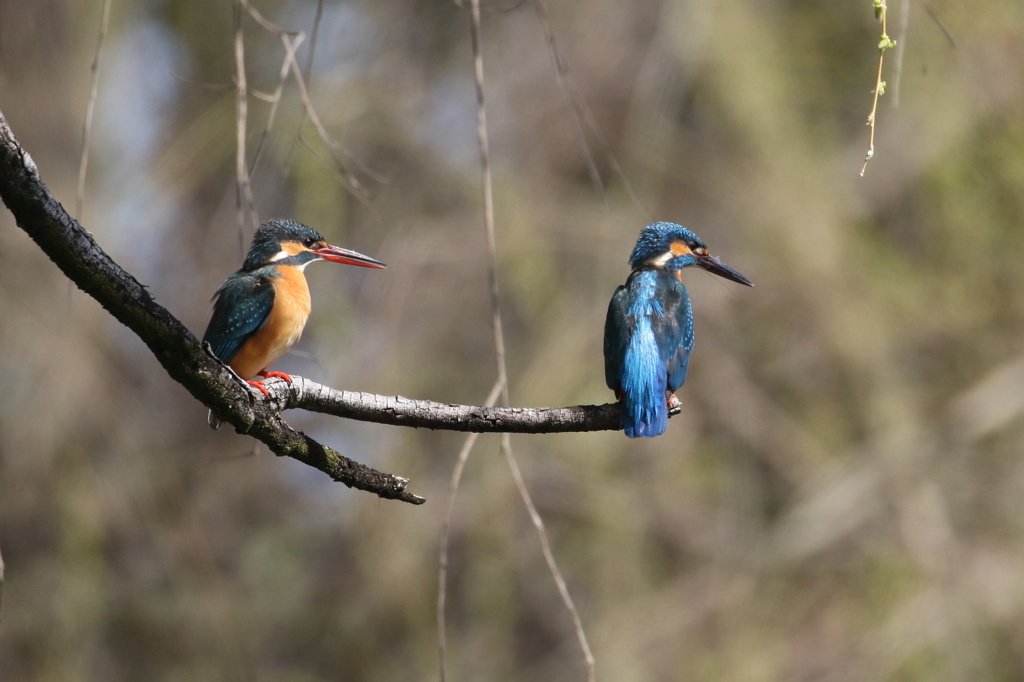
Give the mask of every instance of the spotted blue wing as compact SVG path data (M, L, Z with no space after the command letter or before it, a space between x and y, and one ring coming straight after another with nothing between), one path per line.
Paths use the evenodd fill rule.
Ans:
M678 284L681 296L674 304L674 312L665 311L675 317L676 325L674 333L665 335L666 345L662 352L668 357L667 364L667 390L674 393L684 384L687 374L689 361L694 342L693 319L692 309L688 294L682 284ZM670 345L674 342L678 343L675 348Z
M609 306L604 340L606 382L623 400L621 425L628 437L658 436L667 429L666 391L675 382L684 380L692 341L692 320L686 291L672 274L646 269L633 272L625 285L617 290Z
M621 390L622 385L623 363L628 343L635 329L635 320L627 316L628 308L626 286L619 286L614 293L609 305L606 317L604 333L604 352L606 385L618 394Z
M274 289L269 279L254 276L250 273L237 273L230 276L215 293L212 317L203 338L204 342L210 343L213 352L222 362L229 363L249 339L263 328L267 321L274 303L275 295Z

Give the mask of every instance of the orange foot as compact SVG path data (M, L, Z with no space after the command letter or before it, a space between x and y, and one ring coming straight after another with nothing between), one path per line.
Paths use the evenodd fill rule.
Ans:
M269 397L269 392L264 385L262 381L256 380L246 380L247 383L260 391L265 397Z
M281 372L269 372L265 371L258 372L258 376L265 378L279 378L291 383L292 379L291 375Z
M256 374L264 379L271 378L279 378L291 383L292 379L291 375L280 372L268 372L264 370ZM269 397L269 393L262 380L247 380L247 383L259 390L265 397Z

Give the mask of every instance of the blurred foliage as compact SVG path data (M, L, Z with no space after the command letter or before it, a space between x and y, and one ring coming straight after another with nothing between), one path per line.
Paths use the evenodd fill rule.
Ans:
M603 188L594 187L533 3L494 4L485 14L483 37L495 178L500 278L513 403L532 406L606 402L600 347L604 311L640 227L656 218L686 223L758 286L750 291L696 272L688 277L699 334L683 409L663 438L635 443L616 433L515 437L513 444L583 618L602 680L1016 680L1024 677L1024 297L1024 157L1023 4L890 3L885 81L874 158L861 179L879 31L869 2L586 2L548 4L550 24ZM205 424L205 409L167 378L138 341L70 286L5 213L0 211L0 537L7 566L0 640L3 680L393 680L437 677L437 546L451 468L463 437L290 414L293 423L363 462L410 477L429 503L418 509L355 493ZM311 92L326 127L351 154L344 164L370 192L355 199L304 115L294 82L289 82L252 179L261 216L296 216L340 243L390 263L384 273L322 266L309 269L315 310L303 342L277 366L343 388L475 404L483 400L495 377L480 200L467 11L452 2L325 1ZM234 181L233 4L168 1L114 4L102 65L83 223L107 250L197 333L206 325L209 295L239 263L250 234L238 230ZM473 454L455 505L449 586L448 673L452 680L577 680L584 675L574 636L494 438L482 438ZM100 0L0 0L0 107L59 199L74 206L81 135L101 10ZM274 91L283 57L280 40L244 19L249 87ZM278 24L307 33L298 58L307 60L316 0L261 0L256 6ZM254 95L249 101L250 150L259 144L270 105Z

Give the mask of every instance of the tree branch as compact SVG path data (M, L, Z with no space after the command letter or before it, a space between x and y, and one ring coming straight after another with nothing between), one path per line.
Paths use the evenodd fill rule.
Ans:
M325 473L348 486L374 493L383 498L421 504L425 499L406 491L407 479L380 472L350 459L289 426L270 402L262 400L168 311L156 302L142 284L110 258L84 229L64 209L43 184L33 161L14 136L4 116L0 111L0 196L21 227L72 282L96 300L117 319L140 337L171 377L180 383L196 398L214 410L218 417L264 443L276 454L294 458Z
M389 498L421 505L426 500L405 490L409 480L362 465L292 428L280 417L281 410L299 408L341 417L384 424L473 432L548 433L618 429L619 406L614 404L554 408L478 407L336 390L297 376L291 384L281 380L266 383L271 395L267 400L243 382L166 309L156 302L143 285L106 254L84 228L66 212L41 181L35 163L14 136L4 116L0 111L0 196L19 225L74 284L99 302L114 317L141 338L171 378L183 385L195 398L212 409L217 417L267 445L277 455L291 457L323 472L345 485Z
M566 407L492 407L461 405L334 389L293 374L291 383L281 379L266 380L264 384L270 394L269 401L279 410L298 408L339 417L382 424L465 432L492 433L527 433L532 434L593 431L619 429L619 404L589 405Z

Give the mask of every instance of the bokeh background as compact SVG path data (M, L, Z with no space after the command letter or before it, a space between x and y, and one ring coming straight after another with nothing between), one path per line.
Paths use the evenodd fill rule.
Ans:
M482 33L495 184L498 258L512 403L536 406L607 402L600 345L605 309L640 227L656 218L682 222L758 286L749 290L697 271L686 278L696 309L697 343L681 414L664 437L638 442L613 432L515 437L511 441L588 634L601 680L1018 680L1024 678L1024 188L1024 4L890 1L889 30L903 51L888 53L875 159L860 178L880 35L870 2L596 0L547 4L547 22L567 75L561 88L540 15L532 2L487 3ZM0 211L0 541L7 568L0 628L2 680L437 680L438 548L450 475L463 437L289 413L292 423L360 461L407 477L429 503L415 508L346 489L233 433L207 429L204 408L167 377L139 341L65 279L4 211ZM338 243L387 261L386 272L315 265L309 271L315 311L302 343L276 366L342 388L479 405L495 379L467 9L443 0L325 0L310 84L311 98L327 130L350 154L331 154L308 123L294 79L285 84L272 129L263 137L284 54L279 37L243 19L249 101L248 140L257 214L299 218ZM235 181L234 4L185 0L114 2L104 45L83 206L76 201L82 134L102 10L99 0L1 0L0 5L0 107L53 190L108 252L199 335L207 324L210 294L240 262L252 229L239 227ZM449 579L447 672L449 680L582 680L582 655L495 437L483 437L471 455L453 512ZM316 0L257 0L270 20L308 36L297 56L306 65Z

